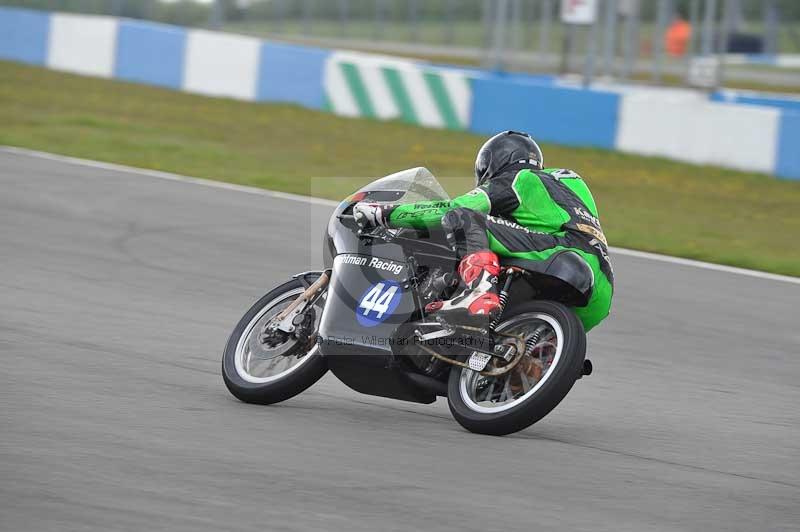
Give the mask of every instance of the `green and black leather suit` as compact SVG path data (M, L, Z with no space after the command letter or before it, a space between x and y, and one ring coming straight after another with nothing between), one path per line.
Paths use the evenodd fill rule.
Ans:
M460 256L488 248L499 256L537 261L542 261L563 250L572 250L584 258L595 274L594 288L588 305L574 309L587 331L599 324L609 313L613 294L613 270L609 259L606 239L603 234L594 200L588 187L577 173L563 169L550 169L538 170L525 162L505 168L501 173L472 191L448 201L435 201L401 205L391 211L388 221L392 227L422 228L441 225L454 233Z

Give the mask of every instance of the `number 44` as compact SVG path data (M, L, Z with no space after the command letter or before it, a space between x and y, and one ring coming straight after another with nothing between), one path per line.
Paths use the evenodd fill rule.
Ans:
M364 309L363 313L366 317L371 310L377 313L377 318L381 318L388 309L391 302L398 289L398 285L391 285L384 291L385 283L378 283L369 291L358 307Z

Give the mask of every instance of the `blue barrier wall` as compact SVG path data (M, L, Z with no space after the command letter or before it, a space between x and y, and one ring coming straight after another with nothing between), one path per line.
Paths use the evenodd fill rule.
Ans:
M781 114L778 140L776 170L775 172L778 176L795 179L800 179L800 113L797 112L785 111Z
M332 51L316 48L263 42L260 53L258 86L256 96L256 100L294 103L316 109L323 109L325 98L322 82L326 60Z
M50 21L50 13L10 8L0 8L0 59L10 60L39 65L45 64L47 58Z
M535 83L543 85L554 84L558 81L558 75L550 74L515 72L505 72L485 69L477 67L465 66L461 66L455 67L451 64L431 63L431 66L444 69L451 69L455 68L474 77L479 77L485 79L493 79L499 81L514 81Z
M187 31L173 26L127 20L121 20L118 28L114 77L125 80L180 89L182 82Z
M613 149L615 145L620 95L592 90L570 89L537 84L490 79L476 79L472 81L473 95L471 132L490 134L509 129L525 131L544 141L570 145L591 146Z
M800 98L773 96L762 94L741 93L730 91L718 91L711 94L711 100L719 102L772 107L800 112Z

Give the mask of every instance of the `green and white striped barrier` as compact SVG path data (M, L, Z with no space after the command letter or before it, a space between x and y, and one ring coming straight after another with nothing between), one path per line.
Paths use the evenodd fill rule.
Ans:
M399 120L422 126L466 131L470 123L471 92L470 81L466 73L451 69L440 69L420 63L381 56L351 52L335 52L328 58L325 69L324 87L330 111L343 116L371 118L381 120Z

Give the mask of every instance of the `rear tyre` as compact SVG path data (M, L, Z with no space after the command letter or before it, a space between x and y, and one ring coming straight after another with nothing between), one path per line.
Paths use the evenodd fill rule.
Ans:
M520 431L540 420L558 405L581 375L586 351L586 336L582 323L569 308L560 303L548 301L532 301L506 310L496 330L522 336L539 347L533 350L534 356L526 355L515 368L505 375L493 378L485 377L469 369L455 366L451 370L448 383L448 403L453 417L466 429L476 433L500 436Z
M258 404L271 404L283 401L301 393L321 378L327 371L327 364L315 344L300 345L295 338L289 337L281 345L269 346L258 341L260 334L268 320L296 299L306 289L299 280L291 280L273 290L256 302L235 327L225 347L222 360L222 376L229 391L241 401ZM322 298L314 308L316 314L314 326L316 331L324 302Z

